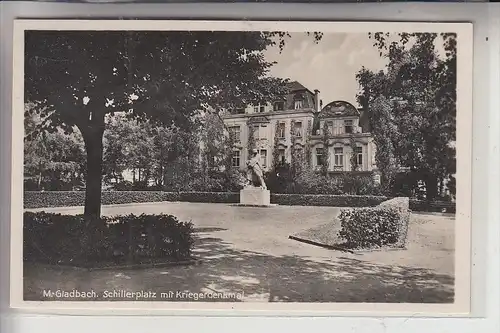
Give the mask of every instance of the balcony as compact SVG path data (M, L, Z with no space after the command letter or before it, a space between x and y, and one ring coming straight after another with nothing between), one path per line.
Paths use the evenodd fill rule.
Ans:
M360 127L355 127L347 126L345 127L341 127L329 128L328 131L328 135L331 136L343 136L347 135L354 134L362 133L362 128ZM324 129L320 129L316 131L316 135L324 135L323 130Z

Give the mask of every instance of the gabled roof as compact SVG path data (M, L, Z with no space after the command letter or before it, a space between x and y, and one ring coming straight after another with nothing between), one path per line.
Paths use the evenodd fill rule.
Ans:
M303 109L309 109L307 108L313 109L315 108L314 93L297 81L292 81L287 83L288 94L285 97L285 109L289 110L294 108L294 101L298 99L303 101Z
M308 90L307 88L297 81L292 81L287 83L287 88L291 91Z

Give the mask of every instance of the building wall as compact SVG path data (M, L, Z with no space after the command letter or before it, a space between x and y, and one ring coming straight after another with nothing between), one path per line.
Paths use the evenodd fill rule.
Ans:
M259 135L255 139L257 149L266 153L262 161L266 170L271 170L277 122L285 124L284 138L279 140L279 149L284 150L286 163L291 161L292 145L291 127L292 123L302 122L302 137L293 140L295 146L303 147L306 140L308 127L313 125L314 117L313 110L267 112L255 114L253 107L247 107L246 114L235 114L226 116L224 121L228 127L239 127L239 140L234 149L239 151L240 157L239 167L245 170L245 161L249 158L248 149L249 126L259 126ZM335 132L329 142L329 171L351 171L350 157L352 153L350 137L354 137L356 145L362 149L362 163L357 171L371 171L375 168L374 149L373 139L369 133L363 133L359 130L351 134L339 133ZM314 135L310 136L312 167L318 169L322 167L317 163L316 148L323 148L322 129ZM342 165L335 165L335 148L342 148ZM353 127L358 128L358 118L346 117L353 120ZM343 124L344 118L335 119L338 128ZM248 124L253 119L259 119L256 117L263 118L252 124ZM324 128L322 122L331 120L322 120L320 129ZM272 106L268 105L266 110L272 110ZM340 157L336 157L338 163Z

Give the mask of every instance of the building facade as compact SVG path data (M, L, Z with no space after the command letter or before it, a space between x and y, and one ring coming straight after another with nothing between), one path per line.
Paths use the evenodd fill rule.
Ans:
M318 89L313 92L297 82L290 82L288 86L288 93L282 100L267 103L263 105L250 105L244 108L236 109L224 116L224 121L234 139L235 143L233 154L233 167L245 168L245 161L249 158L248 154L249 140L253 140L256 148L259 152L263 166L267 171L272 168L273 155L274 149L279 149L278 155L281 162L290 163L293 150L304 151L309 146L310 166L316 170L323 169L324 157L328 155L328 171L333 172L370 172L375 169L375 147L366 116L363 111L344 101L334 101L323 106ZM353 153L355 157L356 168L353 170ZM328 146L325 152L325 142ZM254 131L252 136L249 131Z

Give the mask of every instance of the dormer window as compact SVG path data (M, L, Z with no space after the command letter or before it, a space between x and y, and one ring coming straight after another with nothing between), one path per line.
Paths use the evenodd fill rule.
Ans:
M349 134L353 133L353 120L344 120L344 127L345 133Z
M296 137L300 137L298 138L302 137L302 122L295 122L294 127L294 136Z
M327 134L332 135L337 134L335 133L334 132L334 125L333 121L328 121L327 124L327 132L328 130Z
M284 102L282 101L278 101L273 104L273 111L283 111L284 109Z
M258 105L254 106L254 113L261 113L265 112L265 105Z
M303 101L301 100L295 100L294 104L294 108L295 110L302 109L303 107Z
M278 125L278 137L282 139L285 138L285 124L284 122L280 122Z

